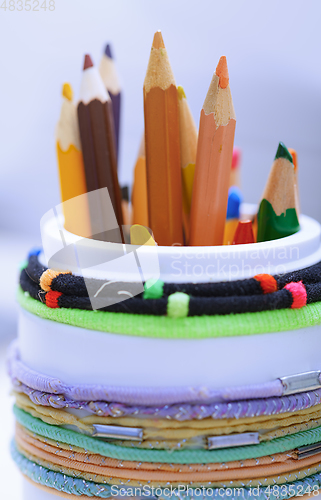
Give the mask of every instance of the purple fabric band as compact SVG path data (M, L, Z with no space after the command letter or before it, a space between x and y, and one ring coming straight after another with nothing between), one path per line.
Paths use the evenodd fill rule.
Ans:
M59 394L70 400L81 402L101 401L114 402L132 405L146 405L150 406L180 403L215 403L248 399L267 398L277 396L282 396L283 388L279 379L263 384L256 384L239 387L232 387L216 390L206 387L166 387L162 388L142 387L122 387L103 385L68 385L55 378L40 374L32 370L20 361L18 348L16 340L10 347L8 359L8 369L10 376L35 390L52 394Z
M52 407L56 409L70 408L85 410L98 416L107 417L117 417L132 416L144 418L149 417L181 421L193 420L194 419L201 420L206 418L221 419L243 418L273 415L285 413L292 413L312 407L321 403L321 389L304 393L294 395L226 403L220 403L196 405L186 404L159 406L130 406L118 403L109 403L101 401L94 402L74 401L57 394L51 394L35 390L27 386L16 379L12 377L12 383L14 390L27 395L33 403L41 406Z

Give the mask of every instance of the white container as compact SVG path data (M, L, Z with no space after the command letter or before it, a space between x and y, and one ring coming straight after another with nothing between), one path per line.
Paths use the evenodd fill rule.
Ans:
M101 242L76 236L63 228L63 218L54 216L53 211L42 219L41 230L44 253L41 258L43 264L61 270L70 270L75 274L90 278L138 282L150 279L160 279L166 282L182 283L187 282L195 283L229 281L248 278L260 273L281 274L310 266L321 260L321 228L319 223L310 217L301 215L300 220L301 229L296 234L276 240L251 244L209 247L192 247L140 246ZM252 205L242 205L243 213L253 213L256 207Z

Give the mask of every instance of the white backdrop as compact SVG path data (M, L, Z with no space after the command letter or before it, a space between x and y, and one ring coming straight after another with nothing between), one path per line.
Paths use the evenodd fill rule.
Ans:
M0 10L1 73L0 88L0 165L1 171L0 194L0 227L23 231L38 236L40 216L59 201L59 196L54 138L54 129L60 110L60 92L63 81L70 81L78 94L84 52L90 52L95 63L99 63L105 42L111 41L123 85L124 97L120 178L122 183L131 182L133 168L143 127L142 87L154 31L161 28L177 82L184 86L196 123L212 76L220 55L225 54L228 60L231 88L237 116L236 144L243 149L243 190L247 201L257 202L262 192L279 140L298 150L302 210L321 220L320 174L321 168L320 116L321 101L320 29L321 1L272 0L265 2L250 0L165 0L157 2L148 0L55 0L55 10L36 12Z

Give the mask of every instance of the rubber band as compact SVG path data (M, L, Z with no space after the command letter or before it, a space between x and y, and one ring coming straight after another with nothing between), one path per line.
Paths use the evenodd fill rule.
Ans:
M321 320L321 302L312 303L300 309L287 309L230 315L202 316L188 317L172 319L166 316L155 316L82 310L76 309L52 309L32 298L19 287L17 297L19 304L26 310L43 318L74 326L78 326L86 329L153 338L189 338L193 339L227 337L262 334L272 333L299 329L320 324Z
M220 487L227 487L227 480L230 487L247 487L264 486L274 484L283 484L288 481L306 478L320 471L321 465L318 461L321 457L314 457L315 461L310 457L295 464L299 469L281 471L281 467L272 465L272 470L258 467L258 471L250 471L251 478L248 477L249 471L239 470L241 478L234 478L233 474L223 480L224 473L202 472L194 472L190 471L183 473L152 471L117 469L106 466L98 466L88 463L78 463L72 458L67 459L45 451L41 452L18 438L15 443L17 450L29 460L57 472L61 472L72 477L83 478L84 480L102 483L108 480L108 484L121 485L126 484L132 486L150 485L156 487L164 487L169 483L175 486L188 484L193 487L205 486ZM271 476L259 475L263 472L271 472Z
M50 487L62 492L77 495L93 496L101 498L109 498L112 494L112 490L110 485L91 482L80 479L69 477L58 472L51 471L45 467L36 464L30 461L18 452L14 444L11 445L11 453L14 460L21 471L28 477L37 483ZM306 493L307 489L310 493L313 487L321 488L321 474L317 473L303 480L297 481L287 484L282 487L282 498L291 498L293 495ZM173 497L187 500L198 497L200 492L194 491L191 487L188 492L183 492L175 491L172 496L169 489L165 489L158 494L158 496L169 498ZM214 498L218 497L226 500L231 498L229 491L225 492L216 488L209 488L207 498ZM249 500L252 498L252 488L243 488L239 497L240 499ZM255 497L260 500L265 500L266 494L263 488L258 491L258 496ZM278 498L273 493L268 497L272 500Z
M25 396L16 394L16 405L33 416L47 423L54 425L66 425L73 426L86 433L93 434L93 424L139 427L143 429L143 441L147 444L157 440L171 440L179 444L181 449L190 438L198 437L217 436L256 431L268 431L259 436L260 442L295 433L300 431L317 427L321 425L321 408L316 411L305 410L296 415L287 416L282 414L280 418L252 419L244 419L245 421L238 421L232 422L226 421L204 420L200 422L191 421L189 424L177 422L170 423L166 421L158 420L130 418L124 417L115 422L113 418L91 416L80 418L63 410L59 410L35 405ZM132 446L137 446L134 441Z
M192 420L194 419L200 421L206 418L221 419L230 419L234 418L238 419L272 415L276 415L284 413L294 413L298 411L312 407L321 403L321 389L304 393L276 398L261 399L237 402L195 405L188 404L157 406L131 406L118 403L109 403L101 401L92 401L88 402L69 399L59 394L48 393L33 389L20 382L17 378L11 377L11 381L15 391L27 395L34 404L38 405L52 407L58 409L68 408L85 410L87 412L100 416L116 418L134 415L142 418L147 417L152 418L181 421Z
M210 403L217 402L261 398L275 396L282 396L284 388L279 379L263 384L230 387L218 390L205 387L138 387L106 386L94 384L78 385L67 385L58 379L41 374L31 369L20 361L16 341L11 346L8 358L8 369L10 374L28 386L36 390L58 394L77 401L115 401L126 404L161 405L184 402L202 403L206 402Z
M50 449L57 456L62 456L68 458L71 456L76 460L83 463L91 463L97 465L107 465L114 468L122 468L154 471L187 472L199 472L210 471L214 472L237 471L238 469L245 470L252 470L258 467L269 467L274 464L277 466L287 464L286 466L290 468L292 463L294 469L297 462L297 454L295 451L265 456L253 459L248 459L241 461L234 461L223 463L195 464L190 465L182 464L173 464L141 462L120 460L104 457L98 454L91 454L86 450L48 439L32 433L18 424L16 424L16 436L44 451Z
M194 297L182 292L176 292L164 298L146 300L135 296L120 302L116 300L107 306L106 304L113 295L108 287L109 299L101 297L95 297L95 309L105 312L161 316L166 315L172 318L183 318L189 316L241 314L252 312L271 311L289 308L302 308L308 303L321 301L321 283L305 285L301 282L291 282L281 290L261 295L214 297ZM68 308L86 310L93 310L91 299L86 297L67 295L57 291L49 291L46 284L46 291L30 279L25 268L20 273L20 285L24 292L28 292L32 298L36 299L53 308ZM52 270L48 270L43 274L50 274Z
M55 440L61 441L71 445L83 448L93 453L97 453L101 455L123 460L131 460L148 462L175 463L182 463L182 464L223 462L261 457L265 455L278 453L292 450L298 447L316 443L321 440L321 426L311 430L302 431L292 435L278 438L271 441L266 441L254 446L243 446L235 448L231 448L215 450L175 450L170 453L166 450L153 450L123 447L108 443L76 432L52 425L47 424L14 406L14 413L19 423L31 431L42 436Z

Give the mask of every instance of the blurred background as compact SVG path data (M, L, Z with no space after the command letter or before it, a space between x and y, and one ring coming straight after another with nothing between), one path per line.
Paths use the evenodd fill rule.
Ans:
M49 11L49 1L39 3L31 0L32 11L18 11L26 2L0 0L0 15L1 74L0 87L0 254L2 284L0 294L0 389L1 393L0 468L8 484L3 499L20 499L19 477L9 459L8 443L13 429L8 381L5 375L5 351L16 330L16 309L14 297L17 278L17 265L24 259L29 248L40 244L39 223L41 216L60 201L55 151L54 129L60 113L62 83L67 81L72 84L77 99L84 53L90 53L98 66L106 42L111 42L123 89L123 99L120 164L120 183L131 184L134 165L143 129L143 109L142 88L154 32L161 28L177 83L183 85L196 123L211 79L221 55L226 55L229 67L230 83L237 119L235 144L242 149L242 189L246 201L256 203L261 196L279 141L298 151L300 193L302 212L321 221L321 129L320 125L321 103L320 27L321 3L317 0L270 0L266 2L251 0L164 0L159 2L144 0L53 0Z

